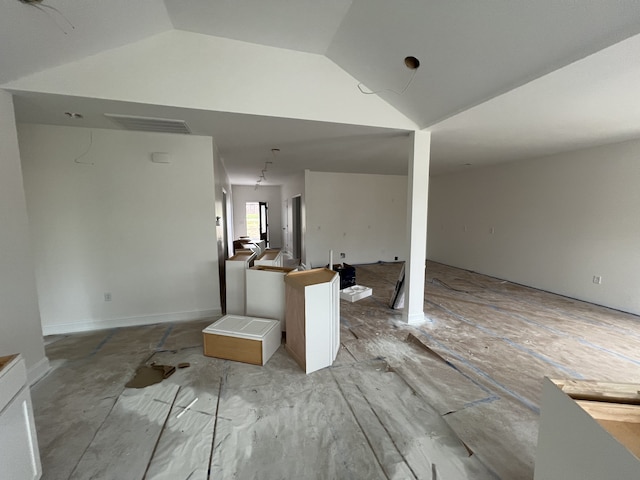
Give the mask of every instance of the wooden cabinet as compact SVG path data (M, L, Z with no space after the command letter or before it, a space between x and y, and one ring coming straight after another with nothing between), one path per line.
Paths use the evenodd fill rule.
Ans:
M279 326L279 321L275 320L234 315L226 315L203 330L203 348L205 356L220 358L259 365L264 365L280 346L281 342L281 332Z
M226 314L245 315L246 289L246 285L245 272L253 263L256 255L252 252L240 252L225 261L226 285Z
M339 275L334 271L322 268L305 271L292 272L285 276L285 286L286 306L285 311L286 333L286 349L307 374L331 365L336 358L340 344L339 305Z
M273 266L278 267L282 267L282 254L280 249L267 249L259 255L257 259L255 260L254 265Z
M39 479L42 473L29 388L27 384L26 368L24 361L20 355L13 355L0 358L0 478L15 480L30 480Z
M553 380L544 378L542 401L534 480L599 480L604 479L637 480L640 476L640 385L578 380Z
M246 272L246 315L279 320L282 332L286 330L285 321L285 285L284 276L294 269L288 268L265 266L261 265L249 268Z

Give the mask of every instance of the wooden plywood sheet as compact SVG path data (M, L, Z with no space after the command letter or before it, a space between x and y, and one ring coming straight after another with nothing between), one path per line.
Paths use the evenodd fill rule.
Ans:
M553 381L564 393L577 400L589 400L640 405L640 384L632 383L609 382L590 380L560 380L554 379Z
M305 318L305 307L304 292L301 292L290 284L286 284L285 289L286 303L285 307L286 337L286 349L296 361L302 369L306 371L306 351Z
M326 268L318 268L310 270L291 272L285 276L285 282L290 285L294 286L298 288L303 288L307 286L323 283L331 282L338 273Z

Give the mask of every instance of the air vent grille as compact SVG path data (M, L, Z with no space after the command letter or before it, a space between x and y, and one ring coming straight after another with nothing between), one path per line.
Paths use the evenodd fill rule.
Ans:
M129 130L166 133L190 134L191 132L186 122L182 120L158 118L134 116L113 114L105 114L105 116L123 128Z

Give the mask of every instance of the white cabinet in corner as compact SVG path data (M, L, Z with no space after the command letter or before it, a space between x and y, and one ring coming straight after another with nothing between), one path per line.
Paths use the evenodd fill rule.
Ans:
M240 252L225 261L226 301L226 314L245 315L246 289L246 271L253 263L256 255L252 252Z
M13 355L0 358L0 478L15 480L32 480L39 479L42 473L32 407L29 387L27 383L26 369L24 361L20 355Z
M640 384L629 384L569 379L561 380L545 378L543 383L542 402L534 480L599 480L603 479L636 480L640 477Z
M339 275L334 271L322 268L305 271L291 272L285 276L286 308L285 312L286 324L286 349L307 374L332 365L337 355L340 344L339 283Z

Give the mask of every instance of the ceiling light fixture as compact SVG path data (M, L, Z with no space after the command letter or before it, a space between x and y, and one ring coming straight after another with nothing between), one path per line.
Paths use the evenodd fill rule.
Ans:
M273 164L273 161L265 161L265 163L264 167L261 171L261 173L255 185L254 190L257 190L263 180L265 181L267 180L266 175L269 165ZM272 148L271 151L274 161L276 157L276 154L280 152L280 148Z
M357 86L361 93L368 95L370 95L388 91L394 93L398 95L403 95L411 85L419 67L420 67L420 61L416 57L412 56L408 56L404 58L404 63L406 67L412 71L411 75L408 81L402 90L398 91L389 88L385 88L380 90L374 91L369 90L360 82Z

